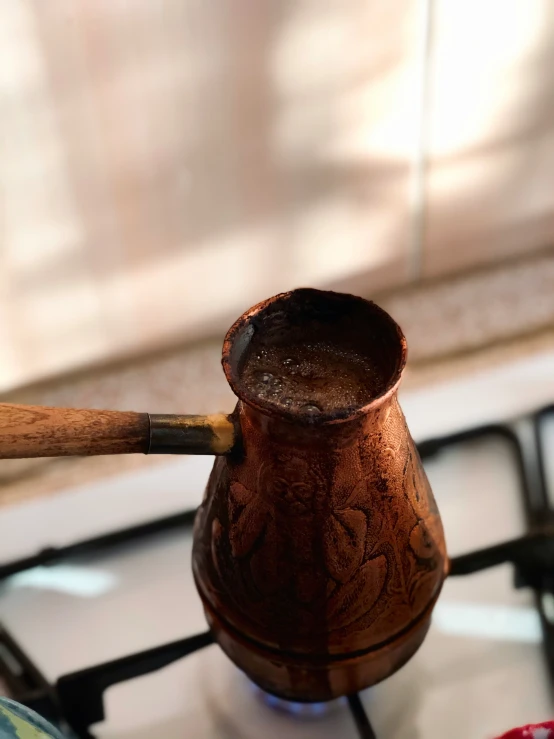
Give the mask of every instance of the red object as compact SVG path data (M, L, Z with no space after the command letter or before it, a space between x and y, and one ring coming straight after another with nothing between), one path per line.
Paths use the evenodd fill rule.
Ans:
M509 731L497 739L554 739L554 721L549 721L541 724L528 725L515 729Z

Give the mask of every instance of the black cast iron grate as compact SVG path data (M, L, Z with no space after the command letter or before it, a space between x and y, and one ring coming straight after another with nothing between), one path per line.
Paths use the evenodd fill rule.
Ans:
M531 587L535 593L535 600L542 626L544 651L550 677L554 683L554 623L544 608L544 594L554 594L554 510L549 505L541 428L546 417L554 414L554 406L550 406L511 423L489 425L426 441L417 445L422 459L430 458L446 448L469 441L499 436L509 444L516 466L528 532L525 536L451 559L451 576L467 575L507 562L515 566L514 587ZM22 648L0 623L0 675L6 682L14 699L35 710L62 728L70 729L78 739L95 739L89 727L105 718L103 695L110 686L158 670L212 643L214 638L209 631L60 677L54 685L49 683ZM0 565L0 580L33 567L54 563L72 556L94 553L133 542L152 535L193 526L195 510L184 512L63 547L45 549L33 556ZM348 704L360 739L377 739L358 694L348 696Z

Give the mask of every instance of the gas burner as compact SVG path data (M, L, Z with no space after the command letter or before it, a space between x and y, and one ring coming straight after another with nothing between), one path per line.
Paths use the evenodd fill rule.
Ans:
M300 719L320 719L325 716L336 707L336 705L344 703L344 699L339 699L329 702L303 703L288 701L272 694L266 692L250 681L249 682L253 693L264 705L268 706L272 709Z
M462 577L510 562L515 570L515 588L527 587L533 590L542 629L544 653L550 677L554 680L554 622L552 605L554 593L554 514L548 502L542 425L554 412L553 406L510 424L494 424L423 442L418 447L423 460L429 460L463 443L499 438L509 449L517 474L527 529L526 535L451 558L450 577ZM6 627L0 625L0 677L7 685L13 698L23 703L81 739L92 739L91 726L105 718L104 694L110 687L156 671L204 649L213 643L213 635L207 631L113 660L101 661L84 669L64 674L54 680L48 679L39 668L34 658ZM45 549L33 556L0 565L0 580L34 567L51 565L84 555L102 558L110 551L125 551L129 547L172 532L190 531L196 511L188 511L62 547ZM375 734L359 694L354 694L331 704L313 704L291 703L263 692L256 686L252 686L252 695L277 713L285 713L308 723L323 725L331 718L335 707L349 706L352 718L352 737L356 729L361 739L375 739ZM384 732L379 739L389 739Z

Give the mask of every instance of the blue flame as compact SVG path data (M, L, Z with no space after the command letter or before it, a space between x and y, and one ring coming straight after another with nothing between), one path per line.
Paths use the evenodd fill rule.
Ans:
M285 700L262 690L260 687L249 681L252 689L255 694L264 704L277 711L296 717L304 719L317 718L327 715L331 707L337 701L310 703L303 703Z

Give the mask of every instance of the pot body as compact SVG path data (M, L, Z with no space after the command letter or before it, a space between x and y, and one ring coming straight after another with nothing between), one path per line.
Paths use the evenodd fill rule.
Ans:
M243 441L233 455L217 458L194 526L193 574L214 636L229 657L259 686L269 692L294 701L324 701L368 687L385 678L402 666L418 649L429 627L431 612L447 572L447 556L440 517L420 459L405 422L394 388L364 413L351 420L317 426L300 426L239 401L235 414Z

